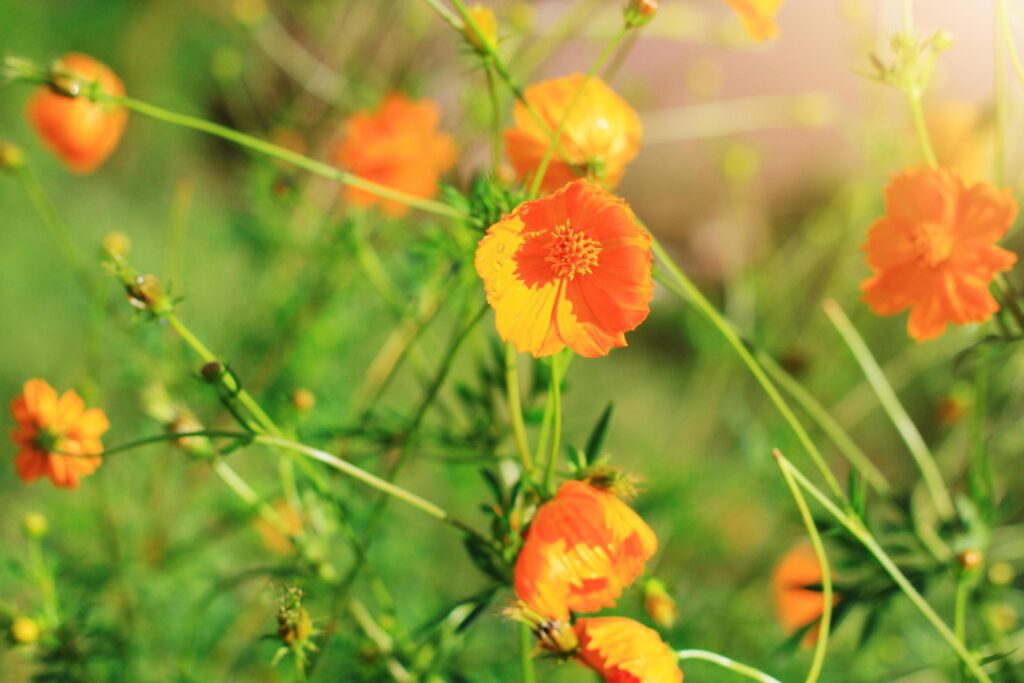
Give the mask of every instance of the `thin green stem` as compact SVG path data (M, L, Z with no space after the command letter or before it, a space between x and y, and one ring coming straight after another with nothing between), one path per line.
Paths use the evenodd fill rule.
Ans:
M56 628L60 623L59 611L60 611L55 582L52 573L44 560L40 539L32 536L29 540L29 562L31 571L42 595L43 601L43 610L49 628Z
M485 72L489 96L493 112L492 125L492 172L495 176L499 173L501 165L503 143L501 122L502 117L501 105L494 73L490 60L485 60Z
M966 616L968 599L970 594L971 582L966 572L961 571L958 576L955 595L954 618L954 633L957 639L966 645Z
M876 394L882 406L901 435L922 474L923 479L937 513L944 520L951 520L955 515L955 508L933 455L912 420L903 407L880 367L864 341L835 300L828 299L823 304L824 310L857 361Z
M926 163L933 168L938 166L938 162L928 134L922 106L920 93L908 89L907 94L915 129L919 140Z
M515 346L512 342L506 342L505 363L506 389L511 421L516 443L523 469L524 477L529 478L533 470L533 462L526 434L522 410L517 362L518 356Z
M829 488L838 500L845 500L845 495L842 488L829 468L820 452L785 400L730 323L707 299L696 286L674 262L657 239L652 236L652 249L663 266L674 278L675 283L667 282L663 276L655 276L665 285L683 299L692 303L703 316L715 327L737 354L789 426L820 472Z
M17 168L17 176L51 237L56 243L61 257L88 290L93 287L93 279L87 269L82 255L69 230L36 174L27 163Z
M807 492L869 551L902 591L964 663L975 678L985 683L991 683L991 680L983 670L979 662L936 613L930 605L907 578L866 528L855 518L850 517L841 510L784 457L778 456L779 464L789 471L803 489Z
M677 654L680 660L686 660L693 659L707 661L761 683L781 683L779 680L764 672L714 652L697 649L678 650Z
M549 385L549 389L544 411L535 449L535 462L541 462L547 452L547 445L551 427L552 415L552 409L551 390Z
M544 488L549 494L553 493L554 476L560 451L562 426L561 386L562 378L562 351L551 356L551 395L552 417L552 431L551 446L548 457L544 483Z
M96 88L90 95L94 100L114 103L143 115L171 124L195 130L219 137L261 154L292 164L312 173L410 207L449 218L463 219L467 217L463 211L444 203L408 194L345 171L331 165L278 146L239 131L200 118L182 114L130 97L109 95Z
M848 461L865 479L879 495L888 495L893 490L884 475L852 439L839 423L813 395L788 373L767 353L757 350L754 356L774 382L794 400L834 444Z
M822 601L822 614L818 622L819 626L811 668L806 679L806 683L815 683L819 677L824 663L830 630L833 605L833 590L830 564L813 517L801 492L791 473L781 465L782 452L776 449L773 454L780 466L780 470L799 510L802 519L812 543L821 570Z
M520 660L522 672L522 679L523 683L536 683L536 676L534 667L533 650L533 636L529 626L522 622L519 626L519 640Z
M629 31L630 27L626 25L617 33L616 33L587 74L569 102L539 164L529 190L529 196L534 199L538 194L555 150L555 142L559 140L575 106L581 98L588 84L607 61Z

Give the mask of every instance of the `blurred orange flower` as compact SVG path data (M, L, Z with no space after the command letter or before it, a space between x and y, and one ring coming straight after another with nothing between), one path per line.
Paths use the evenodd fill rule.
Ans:
M103 102L92 102L85 96L69 97L58 94L45 85L30 100L27 107L27 118L46 147L50 148L73 172L84 174L93 172L113 153L124 131L128 114L123 107ZM62 58L57 66L58 70L87 83L97 82L101 91L111 95L121 96L125 94L123 83L106 65L85 54L71 53Z
M998 273L1009 270L1016 261L1016 255L994 244L1006 233L1015 218L1017 207L1009 189L1000 190L984 182L967 186L959 176L945 169L906 170L893 179L885 193L886 214L872 225L863 249L874 274L861 284L865 302L879 315L893 315L909 308L908 334L919 341L941 336L948 323L963 324L986 321L1000 307L987 288Z
M775 567L771 582L777 616L787 634L795 632L818 620L822 616L824 605L824 597L821 591L805 587L820 584L823 578L821 568L813 548L808 545L798 545L789 550ZM816 623L802 642L804 647L810 647L817 639L818 627ZM833 602L838 602L837 595Z
M48 476L56 487L77 488L80 477L91 475L101 465L101 458L97 456L103 449L100 438L109 427L107 417L101 409L86 409L84 402L73 389L58 397L54 388L42 379L31 379L24 384L23 391L11 404L11 410L18 427L12 434L13 441L20 447L15 463L20 476L27 484L44 475Z
M601 80L595 77L589 80L573 106L558 140L565 157L554 150L540 188L546 192L552 192L582 174L611 189L619 182L627 165L638 153L643 128L636 112ZM584 84L585 76L578 74L548 80L526 88L525 98L537 113L544 125L540 125L522 102L516 102L514 110L515 127L504 132L507 154L520 179L530 180L546 154L550 144L550 135L558 129L570 104Z
M661 638L657 632L631 619L620 617L581 618L574 626L580 645L578 656L581 662L598 672L607 683L682 683L683 675L678 665L678 656Z
M456 160L456 149L451 136L437 131L441 115L437 104L431 100L412 101L401 93L388 96L376 111L358 111L347 121L343 139L334 149L334 160L338 165L367 180L422 198L432 198L437 194L439 176L452 167ZM346 187L346 199L354 204L362 206L379 205L388 215L399 216L409 211L407 206L395 201L381 198L364 190L351 187Z
M657 551L657 540L653 532L631 508L614 495L579 481L567 481L562 485L554 498L540 506L531 523L515 567L515 589L519 598L535 611L552 620L568 621L570 611L591 612L613 605L623 589L641 574L645 563Z
M262 540L264 547L278 555L288 555L294 552L295 548L290 536L300 536L303 531L303 520L301 514L290 504L284 500L277 500L272 507L279 517L282 528L275 526L262 517L255 517L254 524L256 529ZM289 535L281 532L286 531Z
M586 181L578 180L549 196L523 204L492 226L477 247L475 266L484 283L488 301L495 311L497 329L503 340L512 341L520 352L528 351L536 357L551 355L567 346L583 357L605 356L612 347L626 346L625 332L633 330L647 317L652 293L650 236L636 224L634 215L623 200Z
M775 18L785 0L725 0L739 16L749 37L756 42L764 42L776 37L779 31Z

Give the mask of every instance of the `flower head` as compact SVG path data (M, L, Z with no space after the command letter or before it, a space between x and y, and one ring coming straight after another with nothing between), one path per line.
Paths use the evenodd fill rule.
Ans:
M678 656L661 638L657 632L633 620L621 617L580 618L574 626L581 646L577 656L582 663L598 672L606 683L682 683L683 675L678 665Z
M504 136L509 159L520 178L527 179L533 176L548 151L551 133L559 129L569 105L575 101L558 138L561 152L554 150L540 188L549 193L574 179L583 171L591 179L611 189L619 182L627 165L638 153L642 130L638 114L599 78L593 77L587 81L581 73L533 84L525 90L525 98L543 123L542 127L523 103L517 102L514 109L515 127L505 131Z
M464 28L464 35L474 49L482 53L495 49L497 42L498 26L496 16L491 8L480 4L475 4L467 9L470 16L482 35L484 41L467 23Z
M586 181L578 180L549 196L523 204L490 228L477 247L475 266L484 283L488 301L495 311L497 329L503 340L512 341L520 352L527 351L538 357L554 354L566 346L586 358L606 355L612 347L626 346L625 332L633 330L647 317L652 294L650 237L636 223L634 215L624 201Z
M57 487L77 488L80 477L92 474L102 462L97 455L103 451L100 437L110 427L106 416L101 409L86 409L83 400L72 389L58 397L56 390L43 380L33 379L25 383L22 393L10 405L17 427L11 437L20 448L15 463L20 477L27 483L46 474Z
M397 92L386 98L376 111L358 111L346 123L344 138L334 149L334 159L337 164L368 180L418 197L431 198L437 194L439 176L454 165L456 158L455 144L450 136L437 131L441 115L437 104L430 100L414 101ZM409 207L395 201L381 198L364 190L349 186L346 190L347 200L361 206L379 204L386 213L397 216L405 214Z
M531 523L515 567L515 590L521 600L538 613L552 620L567 621L570 611L591 612L613 605L623 589L642 573L645 563L657 550L657 540L653 532L636 513L614 495L578 481L567 481L562 485L554 498L540 506Z
M824 596L820 590L807 587L819 585L824 577L817 556L812 547L807 545L798 545L789 550L775 567L771 581L777 615L786 633L793 633L817 621L822 616L824 607ZM818 628L816 623L808 633L804 641L804 646L810 646L816 641Z
M776 37L779 31L775 18L785 0L725 0L739 16L749 37L756 42L764 42Z
M987 289L997 273L1011 269L1017 256L997 246L995 242L1005 234L1013 222L1017 208L1009 189L999 190L984 182L967 186L954 172L943 169L908 170L894 178L886 190L885 199L886 213L871 226L863 249L874 274L861 284L865 302L879 315L893 315L909 308L908 334L919 341L939 337L949 323L963 324L986 321L1000 307Z
M45 145L59 157L71 171L83 174L94 172L112 153L120 140L127 121L127 111L122 107L106 102L93 102L83 94L71 97L56 93L49 87L41 87L28 103L27 118ZM109 95L122 96L126 93L123 84L109 67L85 54L72 53L63 57L56 65L54 70L84 83L97 83L100 90Z

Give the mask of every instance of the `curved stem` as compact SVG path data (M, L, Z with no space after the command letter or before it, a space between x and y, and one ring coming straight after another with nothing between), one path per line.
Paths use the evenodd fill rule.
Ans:
M844 492L819 451L810 437L774 384L748 349L731 324L704 296L696 286L674 262L657 239L652 236L652 249L663 266L673 277L678 288L670 283L666 283L663 277L655 276L672 291L685 300L691 302L704 317L715 327L737 354L787 423L822 475L833 494L840 500L845 500Z
M953 502L932 454L913 421L906 412L871 352L846 315L834 300L828 299L823 304L824 310L857 361L883 407L902 437L918 467L937 513L944 520L952 519L956 514Z
M908 579L879 544L872 534L856 519L848 516L842 511L782 455L776 456L781 466L788 470L803 489L807 492L835 519L869 551L902 591L964 663L975 678L986 683L992 683L987 675L976 658L955 635Z
M710 662L729 670L761 683L781 683L779 680L759 670L726 657L717 653L698 649L679 650L677 654L680 660L695 659Z
M525 477L530 477L533 470L533 462L525 430L525 426L522 411L517 364L518 355L513 342L507 342L505 360L506 388L511 420L516 443Z
M822 600L822 609L812 665L806 679L806 683L815 683L819 678L825 657L830 630L833 604L833 591L831 569L821 538L812 515L802 494L791 473L781 465L782 452L775 448L773 455L780 465L780 469L797 506L812 543L821 570Z

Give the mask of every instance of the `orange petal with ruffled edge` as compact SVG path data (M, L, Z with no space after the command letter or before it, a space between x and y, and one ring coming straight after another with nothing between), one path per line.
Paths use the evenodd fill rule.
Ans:
M678 654L661 639L657 632L631 619L620 617L598 617L579 619L573 628L581 645L577 657L585 665L596 671L606 683L682 683L683 674L678 664Z

